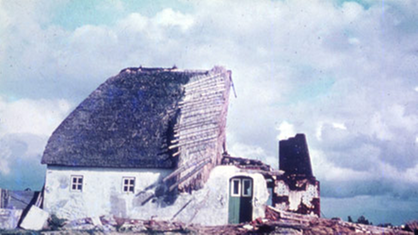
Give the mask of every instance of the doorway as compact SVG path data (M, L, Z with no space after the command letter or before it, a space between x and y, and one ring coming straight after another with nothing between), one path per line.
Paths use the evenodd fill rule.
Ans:
M238 224L243 222L247 222L252 220L252 209L253 187L253 182L252 178L248 177L234 177L230 179L229 198L229 213L228 222L231 224Z

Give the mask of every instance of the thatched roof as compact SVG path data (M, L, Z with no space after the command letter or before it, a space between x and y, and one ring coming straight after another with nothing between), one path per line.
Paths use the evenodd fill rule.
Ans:
M123 70L116 76L110 78L92 93L68 116L54 132L48 142L42 160L43 164L64 166L103 167L128 167L132 168L143 167L176 168L177 160L172 154L178 150L168 148L174 137L174 128L182 115L186 115L187 111L182 114L180 102L185 98L185 85L197 81L203 77L208 77L216 71L226 73L227 71L219 68L209 71L178 71L174 69L159 69L129 68Z

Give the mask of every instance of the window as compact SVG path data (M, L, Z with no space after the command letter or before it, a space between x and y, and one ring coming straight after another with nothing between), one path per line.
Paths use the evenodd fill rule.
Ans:
M234 179L230 182L232 182L231 192L231 196L240 196L240 187L241 189L240 179Z
M134 193L135 182L135 178L133 177L123 177L123 192L132 193Z
M253 183L251 178L245 177L239 177L231 179L230 184L230 195L233 197L252 197L253 189L252 190L252 185Z
M242 181L243 187L242 196L247 197L251 197L252 193L251 179L243 179Z
M83 176L71 176L71 190L74 191L80 191L81 193L83 186Z

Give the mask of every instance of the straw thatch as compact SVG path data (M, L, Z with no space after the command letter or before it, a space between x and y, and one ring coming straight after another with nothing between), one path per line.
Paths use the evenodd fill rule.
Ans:
M43 164L62 166L94 167L135 168L182 168L201 170L208 163L217 164L220 153L225 140L224 132L230 83L230 72L220 67L216 67L209 71L179 71L175 69L162 69L130 68L122 70L120 74L110 78L98 88L69 115L54 132L48 142L42 160ZM187 162L193 162L189 167ZM193 177L191 173L187 178Z

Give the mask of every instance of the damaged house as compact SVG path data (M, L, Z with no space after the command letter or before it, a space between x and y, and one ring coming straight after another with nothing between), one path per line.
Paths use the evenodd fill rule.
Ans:
M60 218L73 219L111 215L124 218L169 220L208 225L218 225L249 221L265 216L265 206L269 205L278 209L305 214L320 215L319 183L313 175L305 135L299 134L288 140L280 141L280 170L276 170L258 160L230 156L227 151L225 131L230 89L232 85L231 72L221 67L216 67L208 71L203 71L140 67L125 69L98 87L66 118L50 137L41 162L47 165L43 209Z

